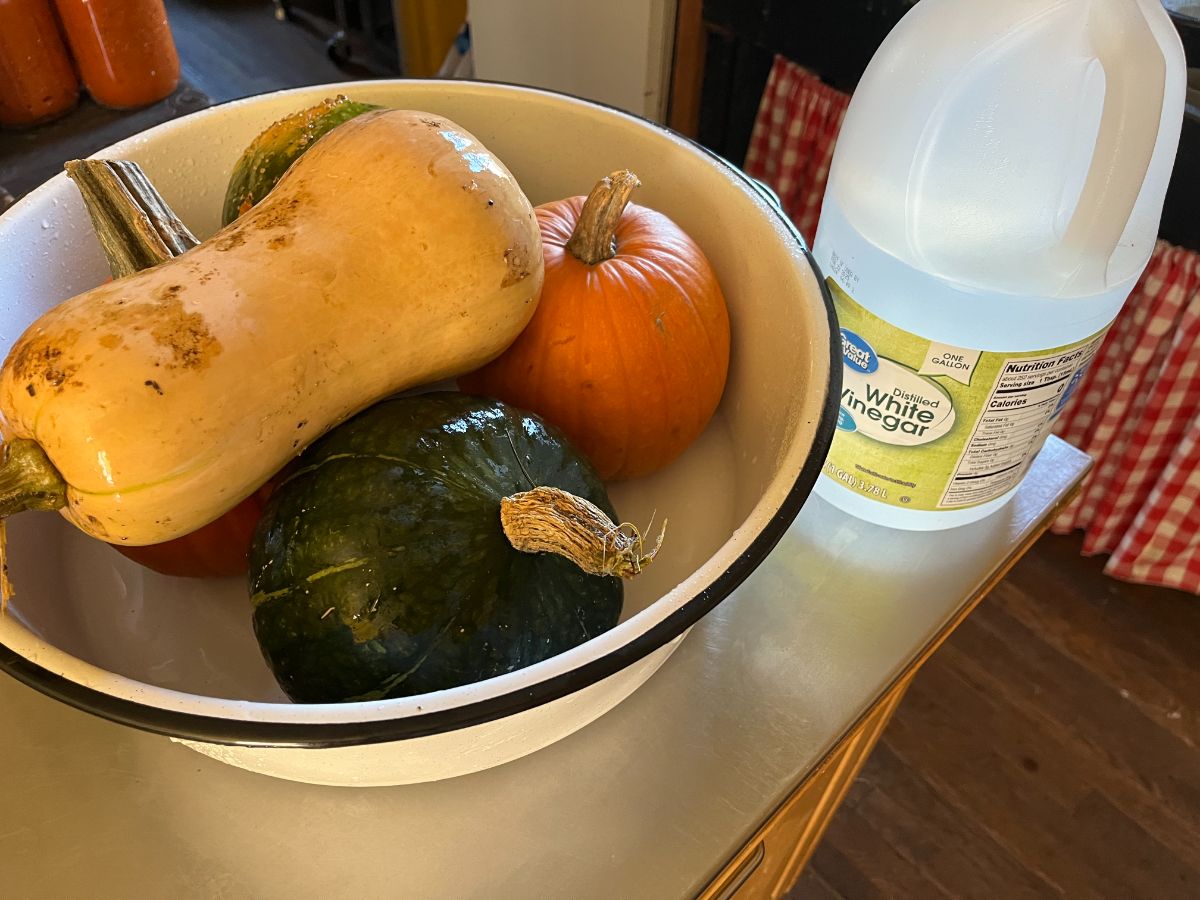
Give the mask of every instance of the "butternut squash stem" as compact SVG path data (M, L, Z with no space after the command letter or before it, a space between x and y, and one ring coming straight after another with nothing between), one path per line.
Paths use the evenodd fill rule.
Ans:
M640 530L630 523L616 524L599 508L587 500L553 487L538 487L501 499L501 522L505 535L516 550L530 553L551 552L569 559L589 574L632 578L654 559L662 545L667 525L665 520L654 547L647 551Z
M641 183L635 174L628 170L619 170L600 180L586 199L578 221L565 248L581 261L589 265L595 265L616 255L616 232L617 226L633 192Z
M6 517L25 510L54 510L63 508L67 504L66 483L40 446L35 441L27 439L13 439L3 445L3 456L0 460L0 517Z
M121 278L173 258L198 245L199 241L176 216L136 163L124 160L73 160L65 164L66 172L79 189L114 278Z

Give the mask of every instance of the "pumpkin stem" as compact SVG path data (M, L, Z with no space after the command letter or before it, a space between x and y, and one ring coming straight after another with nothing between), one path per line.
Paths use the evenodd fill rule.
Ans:
M65 164L66 172L79 189L114 278L120 278L180 255L200 243L173 212L136 163L124 160L72 160Z
M0 517L4 517L26 510L55 510L66 506L67 502L65 481L37 442L27 439L13 439L2 446L3 455L0 459Z
M599 508L585 499L554 487L538 487L501 499L501 522L505 535L516 550L529 553L550 552L566 557L589 574L630 578L636 575L655 558L662 544L666 528L665 520L654 547L646 553L641 532L630 523L616 524Z
M619 170L600 180L592 190L585 201L578 221L566 247L576 258L589 265L595 265L616 255L616 228L634 189L641 185L640 180L630 170Z

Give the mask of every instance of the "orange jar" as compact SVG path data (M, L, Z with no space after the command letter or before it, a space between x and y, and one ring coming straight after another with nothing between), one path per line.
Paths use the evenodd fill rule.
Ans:
M72 108L78 99L78 82L69 57L61 39L49 0L0 0L0 126L15 127L30 125L52 119Z
M102 105L120 109L144 106L165 98L174 91L179 79L179 60L162 0L54 0L84 85L94 100Z

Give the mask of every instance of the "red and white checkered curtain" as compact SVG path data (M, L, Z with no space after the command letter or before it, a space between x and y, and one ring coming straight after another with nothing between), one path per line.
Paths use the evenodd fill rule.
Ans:
M1200 254L1159 241L1144 274L1111 329L1095 360L1056 424L1055 433L1092 456L1096 463L1076 501L1053 524L1056 532L1084 529L1084 554L1107 553L1106 573L1124 580L1175 588L1200 594ZM834 145L849 98L791 62L777 56L759 108L745 164L747 173L769 184L781 197L783 208L812 245Z
M811 73L777 56L760 104L744 165L746 172L770 185L780 197L784 209L811 247L814 238L834 146L849 100L848 95L827 86Z
M1111 553L1105 570L1118 578L1200 592L1200 254L1159 241L1148 266L1054 430L1067 441L1092 455L1096 462L1079 498L1058 519L1053 528L1062 534L1076 528L1085 529L1084 553Z

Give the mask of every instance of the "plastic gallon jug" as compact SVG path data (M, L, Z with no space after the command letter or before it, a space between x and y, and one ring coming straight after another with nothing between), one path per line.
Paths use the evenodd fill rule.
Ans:
M854 93L836 146L813 250L835 301L841 331L844 379L838 429L816 492L855 516L898 528L939 529L980 519L1008 501L1144 268L1152 251L1178 142L1184 106L1186 67L1180 40L1159 0L919 0L882 43Z

